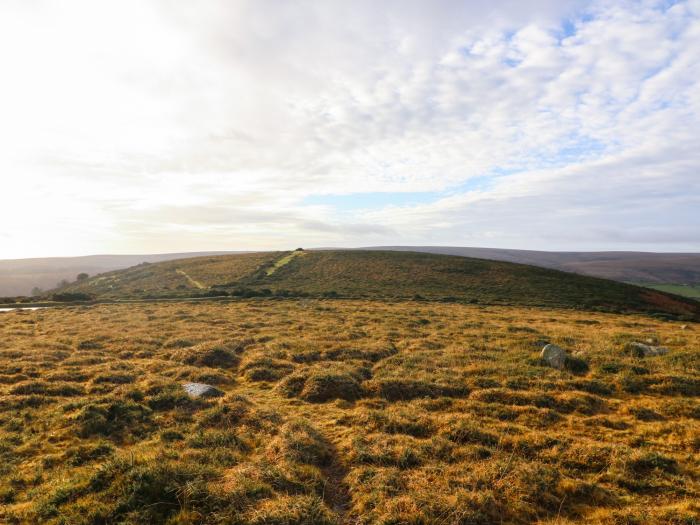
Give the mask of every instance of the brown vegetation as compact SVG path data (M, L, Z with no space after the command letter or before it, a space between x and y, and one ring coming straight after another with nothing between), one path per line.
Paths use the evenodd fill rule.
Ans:
M1 313L0 323L0 522L66 524L334 524L338 523L423 524L695 524L700 518L700 326L639 316L555 310L416 302L252 300L229 303L109 305ZM586 367L560 371L542 365L538 353L548 341L566 349ZM207 382L226 392L222 398L190 399L180 387L186 381ZM649 340L670 349L667 355L641 359L628 351L629 342Z

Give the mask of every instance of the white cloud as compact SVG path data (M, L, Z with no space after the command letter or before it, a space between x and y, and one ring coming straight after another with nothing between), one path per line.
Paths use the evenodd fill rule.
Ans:
M0 61L4 69L0 92L0 171L3 207L9 217L27 217L0 224L0 257L106 252L265 248L290 246L430 243L564 249L700 249L700 228L697 138L700 126L700 1L688 0L667 7L664 2L472 2L450 1L325 2L217 1L199 3L126 1L6 2L0 7ZM376 207L357 214L339 213L330 205L303 205L309 195L378 192L438 192L443 195L419 205ZM484 188L468 190L470 179L492 177Z

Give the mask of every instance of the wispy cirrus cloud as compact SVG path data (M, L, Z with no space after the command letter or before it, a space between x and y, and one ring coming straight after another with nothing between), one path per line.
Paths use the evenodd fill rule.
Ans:
M7 80L0 85L0 165L5 211L27 219L0 225L5 238L0 257L104 252L268 248L303 245L430 244L479 245L549 249L700 249L695 231L700 231L700 154L696 145L700 124L700 1L498 2L475 4L454 1L414 2L209 2L200 5L166 2L9 2L0 7L0 57Z

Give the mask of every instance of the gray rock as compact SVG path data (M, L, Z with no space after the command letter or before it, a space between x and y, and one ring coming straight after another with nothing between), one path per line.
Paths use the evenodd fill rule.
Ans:
M547 344L542 350L540 356L542 360L552 367L560 370L564 369L567 355L565 350L553 344Z
M667 348L658 346L653 346L638 342L633 342L629 344L633 354L638 357L651 357L665 355L670 351Z
M205 384L201 383L186 383L182 385L184 390L192 398L199 398L220 397L224 395L224 392L210 385Z

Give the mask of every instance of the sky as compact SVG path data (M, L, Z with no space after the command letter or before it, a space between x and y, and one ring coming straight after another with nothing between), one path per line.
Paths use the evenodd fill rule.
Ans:
M444 0L204 0L200 2L157 0L1 0L0 19L0 258L219 250L288 249L300 246L441 245L556 250L700 251L700 0L662 1L492 0L488 2Z

